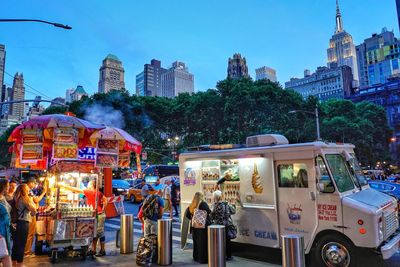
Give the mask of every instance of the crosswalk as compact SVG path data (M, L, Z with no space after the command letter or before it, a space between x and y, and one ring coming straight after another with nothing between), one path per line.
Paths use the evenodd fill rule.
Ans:
M173 222L172 227L172 237L173 245L175 246L179 246L180 248L181 234L181 223L179 222ZM119 229L120 229L120 218L118 217L116 218L110 218L106 220L105 225L105 231L109 231L114 232ZM142 224L140 221L136 220L134 222L134 239L137 240L142 236L143 236L142 229ZM190 246L192 243L192 241L189 237L187 242Z

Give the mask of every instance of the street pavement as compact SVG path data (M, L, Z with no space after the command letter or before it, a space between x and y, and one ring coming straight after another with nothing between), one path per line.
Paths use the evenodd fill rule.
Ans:
M82 261L78 258L68 258L60 256L58 263L54 265L50 263L50 259L47 255L30 257L25 260L25 265L29 267L40 266L40 267L55 266L78 266L82 267L91 266L136 266L135 261L135 253L125 255L121 255L115 244L116 230L120 229L120 217L105 220L105 224L106 240L106 246L107 256L90 260ZM180 249L180 223L178 218L174 216L173 229L173 266L208 266L195 263L192 259L192 253L191 246L193 240L189 239L186 251ZM271 255L267 261L258 261L236 257L227 263L227 266L238 266L242 267L253 266L281 266L280 254L279 250L268 250L265 252ZM398 253L388 261L381 261L377 256L372 253L362 253L362 260L359 265L364 267L373 266L384 266L391 267L400 266L400 254ZM142 235L141 224L138 220L134 220L134 246L135 250L139 239ZM137 211L138 205L125 202L125 210L126 214L132 214L137 215ZM167 214L165 214L164 218L168 218ZM153 266L157 266L155 263Z

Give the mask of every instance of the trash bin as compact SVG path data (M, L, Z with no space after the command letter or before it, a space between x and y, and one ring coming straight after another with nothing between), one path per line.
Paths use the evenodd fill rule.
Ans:
M305 261L304 242L304 238L303 236L295 235L282 235L282 266L285 267L305 267Z
M158 265L171 265L172 263L172 219L159 219L158 222L158 233L157 238L158 244L157 248L158 252Z
M225 230L225 226L221 225L210 225L208 228L208 266L211 267L225 267L226 265L226 248L225 241L226 243Z
M120 228L117 232L116 242L116 246L120 248L120 253L122 254L126 254L133 253L134 249L134 228L133 221L134 223L134 218L132 214L127 214L129 215L121 215L120 222ZM120 240L120 245L119 243Z

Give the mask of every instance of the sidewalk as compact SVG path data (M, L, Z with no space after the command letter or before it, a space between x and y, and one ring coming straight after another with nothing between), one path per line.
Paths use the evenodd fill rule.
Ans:
M115 243L110 241L106 243L107 256L94 259L95 260L88 259L84 261L77 259L69 259L60 258L58 262L54 265L50 263L50 259L47 255L41 256L29 257L24 262L25 266L34 267L38 266L42 267L57 266L63 267L72 266L86 267L93 266L109 266L128 267L136 266L135 261L135 253L123 255L119 253L119 249L115 248ZM195 266L207 266L207 264L197 264L192 259L192 250L187 250L183 251L179 248L173 246L173 262L172 266L184 266L188 267ZM254 267L268 266L275 267L280 265L267 264L269 263L254 261L237 257L236 257L231 261L227 262L227 266ZM135 240L135 247L136 249L137 240ZM156 263L151 266L158 266Z

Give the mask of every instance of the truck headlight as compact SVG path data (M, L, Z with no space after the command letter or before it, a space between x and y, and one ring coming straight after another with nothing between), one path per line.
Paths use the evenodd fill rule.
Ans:
M379 236L379 240L383 240L384 236L383 229L383 217L381 217L383 216L379 217L378 224L378 230Z

